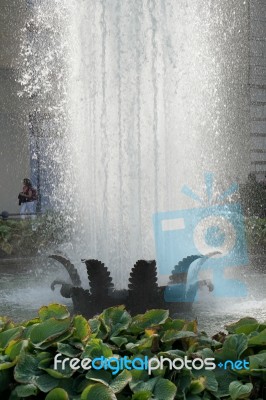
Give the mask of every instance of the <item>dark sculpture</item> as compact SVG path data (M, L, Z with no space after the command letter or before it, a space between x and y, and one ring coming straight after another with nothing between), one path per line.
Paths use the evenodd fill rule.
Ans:
M189 310L195 298L198 288L203 286L207 286L210 292L214 289L212 283L208 280L197 281L187 288L187 277L190 266L195 260L200 259L202 265L209 256L190 256L185 258L176 265L170 277L169 285L165 286L158 286L156 264L155 260L150 261L142 260L137 261L130 273L128 289L120 290L115 290L110 273L105 265L99 261L94 259L86 260L82 260L85 264L91 289L87 290L81 287L81 281L76 268L68 259L61 255L51 255L50 258L54 259L64 265L70 277L71 282L69 283L60 280L56 280L50 285L53 291L56 285L61 285L60 294L66 298L72 298L75 313L80 313L89 318L99 313L104 309L116 305L125 304L126 307L133 315L143 313L149 309L162 308L169 309L171 316L177 312ZM172 288L175 296L174 301L165 300L165 289Z

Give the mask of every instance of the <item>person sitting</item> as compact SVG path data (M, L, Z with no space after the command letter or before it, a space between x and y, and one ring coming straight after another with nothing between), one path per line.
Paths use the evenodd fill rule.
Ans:
M18 196L20 208L20 214L22 219L25 219L26 215L27 214L31 215L32 218L35 218L36 208L37 193L32 184L30 180L31 179L25 178L23 181L23 187L22 192L20 192Z

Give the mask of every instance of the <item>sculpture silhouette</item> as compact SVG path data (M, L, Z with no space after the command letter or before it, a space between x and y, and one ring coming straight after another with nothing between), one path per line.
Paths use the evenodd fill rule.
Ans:
M49 257L61 263L66 269L70 277L70 283L60 280L54 280L51 285L51 289L54 290L56 285L61 285L60 294L66 298L72 298L75 313L80 313L88 318L102 312L103 309L120 304L125 304L126 308L130 311L132 315L143 313L148 309L160 308L169 309L171 315L191 308L193 302L199 287L206 286L213 291L213 284L208 280L197 281L192 287L187 288L187 279L189 268L194 261L201 258L201 264L203 264L208 256L204 256L196 255L187 257L180 261L175 267L170 278L169 285L165 286L158 286L156 262L153 260L149 261L145 260L138 260L132 269L130 273L128 288L123 290L115 290L113 282L107 267L102 262L93 259L87 260L82 260L86 266L90 288L87 290L81 287L81 281L76 268L67 258L61 255L52 254ZM174 301L166 300L165 290L173 287L175 295ZM186 289L189 289L189 299L186 301Z

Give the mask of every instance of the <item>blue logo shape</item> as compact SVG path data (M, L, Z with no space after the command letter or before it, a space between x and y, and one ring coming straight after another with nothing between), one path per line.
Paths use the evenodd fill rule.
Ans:
M224 244L225 240L225 233L217 226L212 226L206 229L206 231L205 240L208 245L211 246L219 248L220 247Z
M198 276L200 270L205 269L211 270L214 296L219 297L243 297L247 295L247 289L243 282L231 279L225 278L225 269L248 265L248 259L244 229L244 223L240 205L237 203L219 204L224 201L237 190L238 186L234 184L217 199L218 205L213 203L213 174L205 173L205 180L208 203L204 208L204 201L187 186L183 187L182 192L200 203L201 207L190 209L156 213L153 217L154 230L158 270L161 275L170 275L175 266L184 258L193 255L201 255L204 261L196 260L197 266L193 266L193 281L188 281L191 276L191 266L188 272L186 282L170 285L165 290L165 301L174 302L183 302L192 301L197 290Z

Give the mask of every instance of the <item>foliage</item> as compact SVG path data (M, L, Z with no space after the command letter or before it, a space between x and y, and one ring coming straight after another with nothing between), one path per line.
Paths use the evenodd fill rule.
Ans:
M60 244L65 239L67 232L67 221L65 221L64 216L58 213L52 213L50 212L40 216L35 219L15 220L10 219L6 221L0 220L0 254L8 256L12 255L19 256L33 256L43 249L52 245Z
M191 322L169 318L167 310L150 310L143 314L132 318L123 306L113 307L105 310L98 316L88 321L79 314L71 318L65 306L54 304L40 308L39 317L18 325L5 318L0 318L0 398L4 400L31 399L62 400L145 400L153 399L162 400L257 399L265 399L266 365L266 326L251 318L246 318L227 326L228 336L220 333L211 339L203 332L198 332L196 320ZM161 370L154 370L150 376L146 370L122 370L115 374L108 370L97 370L71 369L68 360L65 368L54 368L54 357L59 352L65 357L82 359L88 357L92 359L96 357L152 357L163 356L172 359L188 357L189 359L214 357L217 363L227 360L247 359L250 363L250 370L224 370L217 368L213 370L199 370L183 368L179 371L170 370L167 365Z
M266 212L265 208L266 200L266 186L256 181L256 178L254 174L250 174L246 183L239 185L239 189L240 201L244 215L249 216L264 218L266 217L265 212Z
M246 218L245 223L246 231L247 243L249 248L251 252L259 253L259 254L266 251L266 218L262 218L252 217L254 218L249 217L251 218Z

